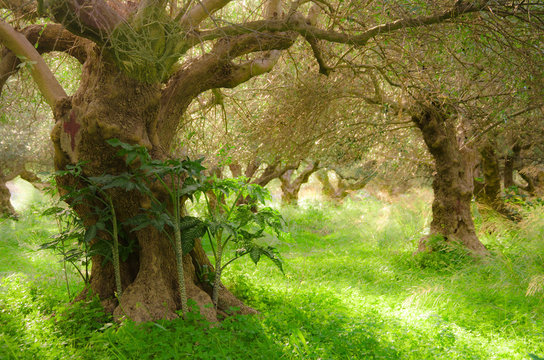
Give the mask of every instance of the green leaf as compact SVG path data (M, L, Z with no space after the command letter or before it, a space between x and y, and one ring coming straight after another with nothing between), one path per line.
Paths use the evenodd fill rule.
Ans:
M276 249L270 246L268 246L264 248L261 248L261 253L266 256L278 267L280 271L284 274L283 265L283 264L282 260L278 257Z
M90 243L96 236L97 230L97 226L98 225L94 224L90 226L85 233L84 240L85 243Z
M60 207L54 206L55 207L51 207L42 212L42 216L49 216L53 215L57 216L61 214L65 209L64 209Z
M261 254L261 250L259 247L255 246L256 247L253 247L249 253L251 258L256 265L260 259Z
M207 227L205 223L199 219L191 216L188 216L180 218L180 227L182 247L182 252L185 254L189 253L193 248L194 246L195 239L200 238L205 234Z
M39 249L42 250L49 249L53 249L57 247L60 241L60 239L56 239L56 240L49 242L44 243L40 245Z

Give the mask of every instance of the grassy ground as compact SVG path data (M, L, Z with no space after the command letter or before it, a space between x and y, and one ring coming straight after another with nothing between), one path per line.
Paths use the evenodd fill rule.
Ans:
M113 324L96 303L65 307L68 298L61 265L52 254L34 251L56 231L52 220L38 216L36 209L27 209L20 222L4 221L0 227L0 359L311 359L539 359L544 357L544 294L539 287L539 275L544 274L544 208L531 208L521 225L513 225L489 214L475 213L480 236L493 253L492 257L484 261L475 262L458 249L433 255L412 255L419 237L426 232L430 208L430 195L427 190L399 197L392 202L384 202L369 196L337 206L306 203L303 208L282 208L292 234L290 241L277 245L286 263L284 276L271 264L263 260L256 266L247 258L225 269L225 283L248 304L262 312L257 316L232 318L214 327L206 326L197 316L186 321L158 322L138 325L128 322L121 325ZM71 292L78 291L78 277L70 273Z

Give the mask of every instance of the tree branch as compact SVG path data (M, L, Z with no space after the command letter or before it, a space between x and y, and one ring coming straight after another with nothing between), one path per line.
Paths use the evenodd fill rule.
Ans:
M271 181L276 178L280 177L286 172L298 168L299 164L298 162L294 164L288 164L284 166L281 166L279 161L277 161L272 164L269 164L259 178L255 179L251 182L259 185L264 187Z
M319 161L313 161L308 164L296 178L291 181L291 178L293 170L286 171L280 178L291 186L297 188L298 188L303 184L308 182L310 176L319 169Z
M434 15L411 18L401 19L385 24L379 25L366 30L358 35L354 35L328 30L323 30L308 24L305 18L300 15L296 16L296 14L283 20L263 20L251 22L241 25L233 25L201 32L197 34L193 34L194 41L204 41L211 40L226 36L232 36L258 32L282 32L291 31L296 32L304 36L332 42L363 46L371 39L379 35L393 32L400 29L424 26L440 23L460 16L466 14L484 10L487 5L487 1L479 1L465 5L458 1L456 6L446 11Z
M123 15L109 6L109 4L102 0L54 0L50 5L49 10L56 21L64 25L66 29L74 34L91 40L99 44L104 44L109 38L112 32L119 24L125 20Z
M40 55L36 49L27 39L24 35L16 31L7 23L0 19L0 39L5 46L9 49L17 56L25 61L29 67L33 78L46 101L54 111L56 103L60 100L68 96Z
M32 25L25 28L20 31L37 50L39 54L55 51L65 52L74 57L82 64L87 58L87 53L86 46L90 43L86 40L78 37L66 30L61 25L55 24L50 24L46 25ZM8 49L4 49L1 55L0 66L0 95L7 80L19 70L18 66L21 62L19 58L12 52Z
M210 16L215 12L228 4L231 0L204 0L200 1L188 11L182 11L183 14L180 20L180 25L185 29L194 29L198 27L200 23Z

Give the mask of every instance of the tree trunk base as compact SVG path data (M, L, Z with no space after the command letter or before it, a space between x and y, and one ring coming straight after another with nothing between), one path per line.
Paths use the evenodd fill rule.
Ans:
M0 217L11 218L16 220L18 218L17 214L10 201L11 194L5 183L2 181L0 184Z
M100 257L93 258L92 274L90 284L74 301L86 300L91 295L97 295L100 299L105 311L113 315L115 321L120 322L127 319L137 322L153 321L160 319L172 320L179 317L181 306L175 260L170 244L157 231L148 229L138 233L140 251L131 255L127 261L121 263L121 273L123 292L120 297L115 293L113 269L111 263L103 265ZM201 282L197 274L197 269L205 265L212 268L206 255L201 246L200 241L196 241L194 250L189 254L184 256L185 282L187 298L195 302L201 315L209 322L216 322L233 314L255 314L257 311L245 305L223 286L220 288L217 310L213 304L211 297L212 288L206 283Z

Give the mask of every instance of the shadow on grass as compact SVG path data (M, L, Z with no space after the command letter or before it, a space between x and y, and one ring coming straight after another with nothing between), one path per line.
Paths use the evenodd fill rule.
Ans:
M284 343L294 358L312 359L451 359L486 358L482 350L464 342L457 343L455 336L448 332L445 327L436 327L433 332L403 323L392 316L385 316L370 306L362 306L354 311L345 305L342 295L337 296L333 293L320 291L309 287L301 290L295 295L261 286L245 286L239 283L232 288L237 295L244 297L247 303L263 311L266 315L262 321L270 335L275 337L277 343Z

